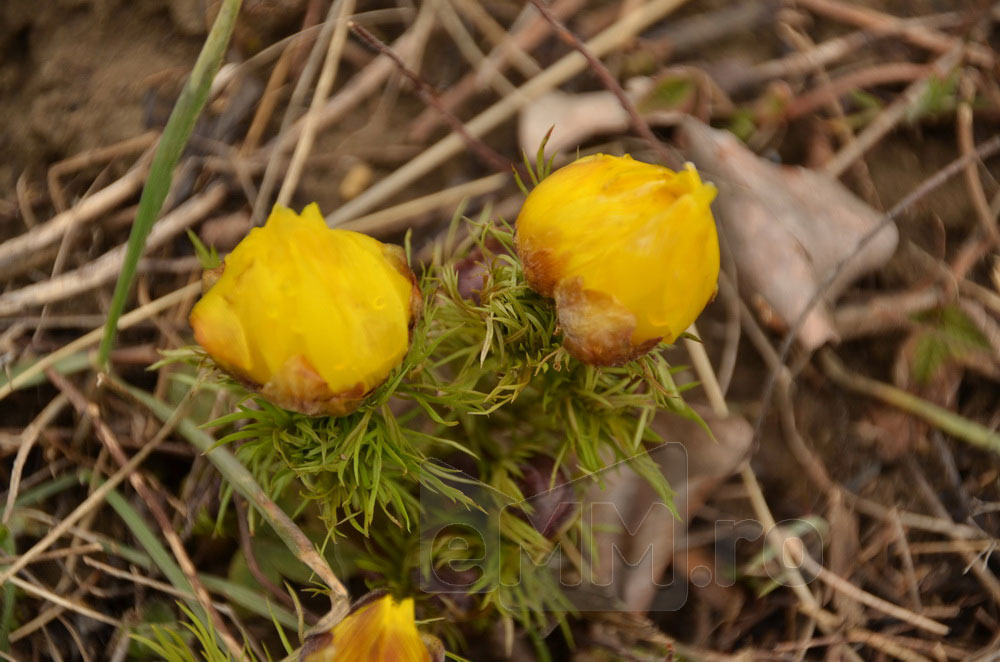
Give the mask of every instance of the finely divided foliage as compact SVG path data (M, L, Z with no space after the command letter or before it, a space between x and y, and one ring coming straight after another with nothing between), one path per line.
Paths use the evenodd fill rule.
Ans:
M599 480L585 478L611 464L626 460L672 508L672 493L661 472L644 450L663 440L648 426L657 410L698 418L685 403L662 351L655 351L618 368L597 368L579 363L562 348L553 306L527 286L513 248L513 229L504 221L492 222L486 214L475 220L456 217L447 239L437 245L421 282L425 306L408 355L396 371L353 413L344 417L309 417L276 407L219 372L220 385L244 396L236 411L204 425L226 431L217 443L236 445L235 452L274 500L299 503L299 512L318 513L341 562L366 569L394 590L413 594L415 578L447 563L459 565L448 533L435 540L429 556L418 559L419 523L488 507L468 497L468 483L477 481L499 512L505 505L522 501L523 462L543 455L551 459L551 484L579 478L571 489L579 492ZM484 572L469 589L485 607L493 607L537 629L554 613L564 614L573 611L552 573L539 566L520 573L518 582L507 581L522 550L537 559L545 559L555 544L523 519L504 511L495 521L502 540L498 549L465 551L464 559L487 557ZM585 545L581 521L562 527L560 544ZM167 358L208 365L212 361L196 348ZM460 271L477 268L470 292ZM450 639L459 635L443 622L439 629ZM361 544L343 544L361 534Z

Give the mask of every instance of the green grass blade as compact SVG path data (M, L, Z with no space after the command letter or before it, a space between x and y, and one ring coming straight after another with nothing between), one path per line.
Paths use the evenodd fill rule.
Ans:
M221 8L189 77L169 118L154 156L147 181L143 189L130 235L124 260L111 303L98 356L100 369L106 370L119 319L123 311L147 237L159 214L172 182L173 171L193 130L195 123L205 104L214 78L223 60L242 0L224 0Z
M205 574L198 574L199 578L208 590L226 596L231 603L238 605L251 612L264 618L271 619L276 623L293 629L297 629L298 621L296 616L285 608L275 604L268 598L245 586L240 585L221 577ZM285 635L279 628L280 635Z
M149 554L155 565L176 589L193 596L194 590L183 571L177 564L172 555L160 542L158 537L149 527L141 515L116 491L112 490L106 496L106 501L116 512L132 533L143 549ZM191 609L202 619L208 618L201 606L195 599L186 600Z
M177 431L194 446L201 450L234 489L252 504L294 554L314 572L326 584L333 589L331 599L334 603L347 599L347 591L311 542L287 514L282 511L265 493L247 468L228 450L219 446L215 440L186 417L177 425ZM111 376L110 380L119 388L128 393L160 419L167 420L173 412L173 408L142 389L138 389Z

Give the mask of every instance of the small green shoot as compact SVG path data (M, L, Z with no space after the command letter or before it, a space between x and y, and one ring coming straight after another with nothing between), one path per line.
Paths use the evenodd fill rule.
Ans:
M551 173L553 163L555 158L554 153L547 161L545 158L545 148L555 127L553 125L546 133L537 151L534 165L530 162L526 152L522 152L522 158L525 169L531 181L533 186L537 186L540 182ZM515 167L513 170L515 181L521 191L527 196L530 191L522 179L518 171Z
M203 269L208 270L217 268L223 263L215 247L207 247L195 233L191 229L187 229L186 233L194 248L199 262Z

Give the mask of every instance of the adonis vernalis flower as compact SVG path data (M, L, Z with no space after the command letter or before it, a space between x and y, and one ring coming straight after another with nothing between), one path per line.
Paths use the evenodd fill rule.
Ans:
M431 662L431 655L415 624L413 600L409 598L397 603L391 596L385 595L356 609L328 632L309 639L302 651L301 662Z
M671 342L689 327L716 293L719 268L719 245L710 205L716 194L715 186L703 183L692 165L679 172L631 159L600 154L579 159L549 175L529 194L516 221L516 248L528 283L537 293L554 299L566 350L583 362L596 365L620 365L647 352L661 341Z
M277 405L311 415L349 413L399 365L409 348L410 330L419 312L420 294L402 249L356 232L328 228L316 204L310 204L299 214L277 205L263 228L254 228L226 258L219 277L193 309L189 319L197 341L220 366L255 389Z

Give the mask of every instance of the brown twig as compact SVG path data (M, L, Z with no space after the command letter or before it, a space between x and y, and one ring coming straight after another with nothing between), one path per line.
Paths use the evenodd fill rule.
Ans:
M896 538L897 546L897 550L902 559L913 609L920 611L923 607L920 595L919 585L917 580L915 568L906 533L903 527L897 509L892 509L892 517L893 531Z
M66 598L40 586L14 576L6 580L24 591L66 609L70 610L97 621L117 627L122 627L122 622L97 611L85 605Z
M423 176L460 151L465 143L460 136L450 134L425 150L416 157L373 185L368 189L327 216L327 224L335 226L366 213L381 201L399 192L418 178ZM573 52L561 58L542 72L518 88L519 93L500 100L464 124L471 135L482 135L495 128L537 97L585 69L588 62L579 53ZM588 42L588 48L598 55L607 53L684 4L688 0L651 0L600 33Z
M862 643L884 654L889 655L903 662L933 662L930 658L915 652L889 637L882 634L861 628L852 628L847 635L849 641Z
M0 244L0 265L9 277L14 269L40 250L44 249L59 240L69 227L75 223L85 223L96 219L137 193L144 183L151 155L148 151L145 156L123 177L64 212L58 214L48 221L36 226L29 231Z
M0 571L0 585L7 581L47 549L64 534L71 531L76 535L79 531L74 529L75 524L103 502L106 495L129 476L159 445L166 437L176 421L164 426L156 436L129 460L128 464L117 471L98 487L68 515L58 522L52 522L51 527L47 534L19 557L15 562Z
M724 241L720 235L720 247L724 262L723 269L720 273L718 286L720 298L725 307L726 315L726 321L724 339L717 372L721 391L725 398L731 384L739 353L739 347L742 334L742 327L740 315L740 306L741 302L737 288L725 272L735 273L731 254L727 249Z
M531 77L541 72L542 68L533 57L521 48L504 27L500 25L478 0L448 0L454 3L469 20L474 23L483 35L493 43L494 47L507 49L513 64L524 77ZM499 72L498 68L487 60L483 66L486 72L480 71L479 75L488 75L493 71Z
M98 543L87 543L80 545L62 548L43 553L37 556L34 560L35 563L54 560L77 555L103 552L103 547ZM12 557L1 555L2 562L6 564L17 558L16 556Z
M116 144L106 148L89 151L58 163L49 169L48 178L50 196L57 211L62 212L66 210L67 204L59 182L61 176L76 169L100 163L106 163L105 167L91 183L81 199L89 197L98 186L103 186L111 170L111 166L116 158L148 150L159 138L159 131L149 131L142 135ZM50 271L49 280L53 280L62 273L74 245L79 224L74 222L66 230L61 239ZM32 344L37 346L43 335L43 328L40 324L35 330L32 339ZM40 315L43 321L49 315L49 304L45 303L42 308Z
M294 68L300 74L281 124L282 131L286 128L293 114L298 112L298 98L301 94L300 90L312 82L312 75L302 67L301 60L305 50L316 36L318 25L320 2L311 0L302 21L302 29L296 34L275 44L281 51L268 79L252 121L239 148L239 157L246 158L256 150L278 103L283 94L282 88L290 70ZM327 41L326 31L334 29L332 23L324 22L320 31L319 42ZM255 198L250 198L251 205Z
M875 65L830 80L790 101L785 108L785 119L792 120L812 113L820 107L850 92L870 87L893 83L911 82L925 77L929 71L929 66L908 62L894 62Z
M536 48L550 32L550 24L540 15L524 27L512 29L503 45L499 46L488 57L488 65L501 73L508 63L516 57L515 53L522 52L528 53ZM442 107L452 113L481 87L481 73L473 71L467 74L440 96L439 101ZM408 133L409 139L421 143L427 140L433 130L438 127L444 117L433 108L428 108L413 121ZM558 16L572 16L585 4L587 0L555 0L551 10Z
M252 213L252 222L256 225L263 223L273 190L287 163L286 157L298 143L308 122L313 124L317 132L340 120L352 109L379 89L395 68L388 57L378 58L358 73L321 107L314 112L310 111L298 118L293 117L305 94L311 80L313 69L318 67L324 51L322 47L326 40L322 37L317 40L309 59L297 83L279 133L260 151L267 162ZM415 51L424 44L432 25L432 15L426 3L421 9L414 24L392 45L397 52ZM329 28L332 32L332 24L328 21L323 24L324 32ZM316 115L311 121L309 115Z
M419 96L425 104L436 109L455 132L465 140L469 148L493 168L500 172L510 172L514 164L478 138L471 135L465 128L460 119L442 106L431 87L421 76L409 69L403 60L388 46L359 24L350 20L347 27L368 46L376 52L389 58L400 72L414 85Z
M898 510L897 514L901 522L905 527L948 536L955 540L976 540L982 537L982 531L968 525L956 523L949 517L936 517L908 511ZM852 507L863 514L880 519L888 525L893 517L891 510L882 505L844 489L843 493Z
M516 86L501 72L490 66L486 56L449 0L428 0L434 8L439 23L449 35L459 54L463 57L473 70L478 72L481 80L491 87L496 94L502 97L516 92Z
M683 165L680 161L653 132L648 122L642 117L637 108L619 83L599 58L593 54L586 44L563 24L541 0L531 0L532 3L552 26L560 37L584 56L593 71L609 91L613 93L628 115L633 128L656 152L662 164L676 169Z
M197 601L209 616L232 655L239 657L242 648L223 621L221 616L215 608L208 592L197 575L197 571L161 504L147 483L142 473L133 470L128 476L130 483L143 500L159 526L178 563L192 587ZM79 416L89 418L93 423L98 437L119 466L123 468L128 465L129 460L116 436L111 429L104 421L96 404L90 401L66 378L51 369L46 373L50 381L67 397Z
M968 552L981 554L997 547L997 541L993 539L970 540L956 539L957 540L910 543L910 550L913 555L961 554Z
M303 130L297 142L276 199L277 204L287 206L300 181L308 156L312 149L317 133L317 111L322 107L329 95L338 73L341 57L346 39L347 17L354 13L355 0L335 0L330 10L331 14L336 11L335 20L331 17L335 26L327 48L323 64L309 108L304 118Z
M933 514L937 517L948 522L954 522L934 490L929 484L913 458L909 456L906 460L907 467L917 489L917 494L921 496ZM994 603L1000 605L1000 581L990 570L985 561L980 561L979 554L964 550L959 552L968 565L969 568L989 594ZM961 539L958 535L952 534L952 538L957 541ZM980 531L978 535L984 535Z
M51 621L62 617L67 610L66 606L54 604L50 607L43 610L36 616L10 633L10 641L15 642L42 628ZM77 602L81 601L88 592L92 591L100 575L99 573L93 573L88 577L77 583L77 587L69 596L72 601ZM57 586L53 592L60 595L64 595L66 589L61 589Z
M991 210L978 172L979 162L972 156L974 151L973 132L973 115L971 100L974 94L974 87L972 81L968 76L964 76L960 84L960 90L964 99L959 103L956 113L956 130L960 153L968 159L963 172L967 189L980 224L993 247L1000 246L1000 230L998 230L995 216Z
M925 94L934 77L944 79L961 60L964 46L960 43L953 49L945 53L932 63L926 76L910 84L903 93L887 107L869 124L858 135L855 141L848 144L833 156L823 167L823 171L837 178L858 158L872 147L895 127Z
M0 295L0 315L16 314L28 308L66 299L113 280L117 276L125 255L126 245L122 244L80 268L63 274L58 277L23 287ZM222 203L228 192L223 184L216 184L203 193L193 198L169 213L154 226L146 243L147 251L162 244L205 216Z
M943 636L949 632L949 628L945 625L882 599L855 586L848 581L831 572L811 558L804 550L800 539L787 537L784 551L807 572L814 575L833 589L856 601L892 617L938 636Z
M29 188L29 182L28 171L24 171L19 176L15 185L15 193L20 214L27 230L32 231L37 227L38 223L33 209L34 201Z
M329 43L337 23L334 19L339 8L332 3L325 18L321 25L319 34L312 46L308 59L300 72L291 96L283 114L278 136L281 137L292 124L300 110L307 91L319 69L325 45ZM281 173L288 166L285 162L285 152L293 149L290 143L287 148L276 151L267 161L261 183L252 200L251 222L255 225L263 223L266 211L270 204L273 190ZM268 88L273 81L284 80L287 75L292 55L291 51L297 40L288 43L269 78ZM253 140L252 146L255 151L258 139L252 124L246 140ZM268 115L272 109L263 109L264 104L269 102L266 96L262 101L262 110L267 110ZM249 148L240 151L248 157L251 152ZM261 132L266 127L262 122L260 126ZM254 124L259 119L255 115Z
M62 213L68 209L69 205L60 182L61 178L68 174L99 164L104 164L120 157L144 152L158 140L160 135L159 131L153 130L108 146L86 151L60 161L52 165L47 171L47 181L50 197L57 212Z
M382 236L407 229L416 229L425 224L429 212L458 204L463 200L473 198L491 193L503 187L508 181L508 176L502 172L491 175L413 199L344 223L339 227L375 236Z
M908 25L904 19L871 9L832 0L795 0L798 5L837 20L855 25L877 33L899 35L913 44L940 54L947 53L961 46L961 40L929 27L920 25ZM982 67L991 68L995 62L995 55L991 50L980 45L971 44L964 55L972 63Z
M395 68L389 57L376 59L344 85L335 96L330 98L318 112L316 122L318 131L340 120L359 103L382 87L385 81ZM409 54L421 46L426 39L432 26L433 16L431 12L422 8L415 21L408 31L393 43L392 47L395 52ZM299 139L305 123L305 117L299 117L264 148L266 156L273 158L290 152Z
M18 449L10 476L9 489L7 493L5 506L0 520L0 524L6 525L14 511L14 504L17 497L23 469L32 448L42 432L62 410L67 403L65 396L57 396L46 405L34 420L23 430L18 443Z
M257 149L279 100L282 95L282 88L287 77L295 45L299 41L290 42L283 50L269 76L257 108L238 151L238 158L247 157Z
M98 327L47 355L39 359L0 387L0 401L39 375L62 359L89 348L99 342L103 332L103 325ZM123 315L118 325L119 331L129 328L158 314L164 310L189 299L202 288L199 282L178 289L144 306Z
M820 95L819 99L824 100L837 120L833 123L833 131L841 141L843 147L853 148L857 139L846 118L846 114L830 75L824 65L817 65L815 71L823 87L827 89L827 94ZM875 209L882 209L877 190L872 178L867 162L862 158L854 162L853 170L860 184L859 188L865 200L871 204ZM807 34L788 24L781 24L786 26L788 37L801 51L810 51L816 45ZM860 86L860 82L856 81L855 85Z

